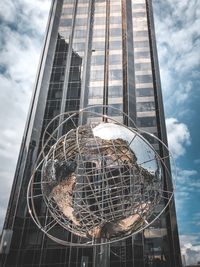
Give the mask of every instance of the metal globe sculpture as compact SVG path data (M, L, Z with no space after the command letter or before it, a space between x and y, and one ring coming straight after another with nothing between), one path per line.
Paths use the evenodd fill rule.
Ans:
M48 132L49 125L43 134L43 149L36 168L29 183L28 196L29 210L36 224L52 239L62 244L79 245L95 245L116 241L141 231L153 222L162 212L171 199L173 192L165 192L164 187L163 176L169 174L164 161L138 130L123 125L111 117L103 116L89 109L63 115L56 118L59 124L52 134ZM44 207L44 219L37 215L38 198ZM77 116L87 116L87 124L76 126ZM94 114L97 119L103 118L102 122L94 122ZM155 137L156 144L163 144ZM162 210L158 210L158 206L162 206ZM36 185L39 192L35 190Z

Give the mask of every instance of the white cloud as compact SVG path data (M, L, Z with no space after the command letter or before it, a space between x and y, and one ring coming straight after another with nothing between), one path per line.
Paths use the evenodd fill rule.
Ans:
M0 185L4 184L0 188L0 232L2 226L5 214L14 174L17 159L26 118L33 87L33 83L35 78L42 42L42 36L44 32L51 0L37 0L33 1L23 0L19 0L13 1L9 0L7 1L0 1L0 14L1 22L0 29L1 33L0 38L0 64L1 68L0 75L0 118L1 123L0 140Z
M178 215L179 213L182 219L185 214L186 217L185 212L185 205L190 201L192 196L192 192L195 190L196 191L198 190L197 186L194 187L194 184L196 184L195 179L198 174L199 173L195 170L189 170L178 168L177 169L176 175L174 174L176 179L176 183L175 198L176 206L178 213Z
M0 4L0 17L4 23L11 23L22 33L30 34L30 30L34 31L38 34L42 34L46 25L46 17L47 19L50 4L50 0L37 0L33 1L25 0L19 0L11 1L13 0L8 0L6 1L1 1Z
M199 240L200 236L196 235L180 235L181 249L182 255L185 255L187 265L188 264L197 264L198 261L200 261L200 245Z
M182 183L188 184L188 188L190 185L191 179L196 175L199 173L195 170L193 170L183 169L177 168L177 179L179 183L184 184Z
M168 139L170 151L171 151L175 158L177 158L180 156L184 155L186 150L186 146L191 144L191 142L190 133L186 124L180 122L175 118L167 118L166 121L167 130L168 134Z
M13 22L15 18L16 14L16 9L15 2L11 1L1 1L0 4L0 17L3 21L8 22Z
M179 160L179 164L181 165L181 156L186 155L188 146L192 145L190 148L193 152L197 148L193 147L191 136L193 135L194 128L189 129L185 121L191 121L195 111L191 108L191 104L200 91L199 80L200 54L200 2L195 0L188 0L184 1L174 0L168 0L164 1L154 0L155 22L160 68L162 85L164 96L165 112L169 118L166 121L169 145L171 151L175 158ZM195 195L193 192L199 192L200 184L197 170L192 169L188 169L184 166L180 166L177 171L176 204L179 219L181 227L184 232L185 223L189 216L192 217L192 212L185 209ZM192 252L188 250L188 259L192 257ZM194 163L199 164L198 159ZM194 221L199 221L195 217ZM194 227L190 222L187 223ZM193 250L193 247L189 250Z
M155 19L155 23L157 35L157 40L159 60L161 69L161 78L165 101L166 112L168 115L174 113L178 110L179 114L182 111L179 109L185 110L185 103L189 103L191 100L191 95L195 89L195 94L200 88L194 85L194 77L200 65L200 19L200 2L195 0L187 1L171 0L163 1L155 0L154 2ZM189 114L187 114L189 118Z
M188 96L191 92L192 88L192 83L191 81L187 81L184 85L182 84L180 84L179 89L180 90L175 91L174 96L175 97L178 104L185 101L186 99L187 101Z

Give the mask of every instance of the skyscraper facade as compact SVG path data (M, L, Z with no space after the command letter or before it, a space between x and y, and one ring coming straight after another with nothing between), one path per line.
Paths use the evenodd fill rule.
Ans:
M132 126L128 120L117 109L129 115L135 122L137 126L157 136L167 144L165 124L157 55L152 5L151 0L53 0L48 23L45 40L25 131L21 148L2 236L1 249L2 266L9 267L67 266L82 267L96 266L145 267L150 266L181 267L181 260L175 210L173 201L157 221L141 233L116 243L99 248L93 247L87 248L65 247L54 242L38 229L30 217L27 208L26 196L28 183L38 155L41 149L41 138L44 130L50 121L58 114L69 111L77 110L93 105L97 111L113 117L117 120L127 125ZM153 140L148 137L148 140L164 159L166 152ZM166 193L172 189L172 182L165 173L165 185ZM38 207L41 217L45 217L46 209L38 202ZM78 118L77 124L85 124L88 118ZM115 107L111 112L99 105L107 105ZM161 203L158 207L158 214L162 209L165 203ZM58 125L54 124L51 131ZM95 117L89 119L96 121Z

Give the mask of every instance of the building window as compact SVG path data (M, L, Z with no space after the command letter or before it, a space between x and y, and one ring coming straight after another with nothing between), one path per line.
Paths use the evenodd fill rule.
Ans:
M155 109L155 103L153 102L141 102L137 103L137 111L139 112L154 111Z
M152 83L153 82L152 77L152 75L143 75L139 76L141 75L136 75L136 83Z
M141 118L137 118L137 123L138 127L152 127L156 126L156 117L139 117Z

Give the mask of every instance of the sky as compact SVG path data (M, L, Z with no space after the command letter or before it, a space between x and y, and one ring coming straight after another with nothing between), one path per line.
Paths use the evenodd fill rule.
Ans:
M182 251L186 258L187 264L193 264L200 260L200 142L200 121L198 112L200 112L200 0L153 0L157 43L164 103L169 146L176 160L177 167L176 188L175 196L179 231ZM29 106L43 41L50 5L50 0L9 0L0 1L0 119L1 125L0 138L0 229L2 228L19 151Z

